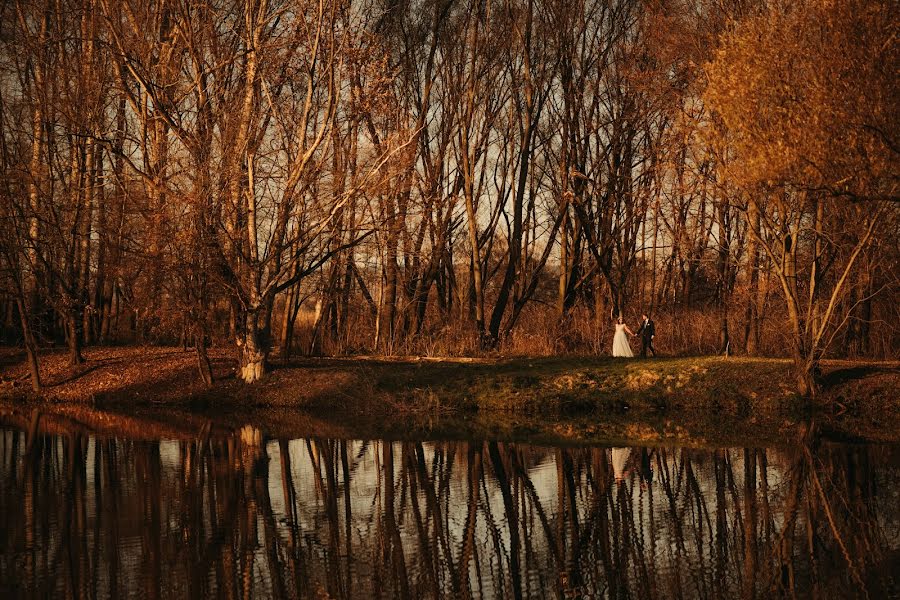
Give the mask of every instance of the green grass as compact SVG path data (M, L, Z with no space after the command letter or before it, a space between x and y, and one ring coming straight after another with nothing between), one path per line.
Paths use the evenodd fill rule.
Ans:
M721 409L738 414L763 405L768 408L793 405L796 397L791 387L790 362L781 360L733 358L705 358L664 358L641 360L626 360L606 358L553 358L515 359L492 363L461 364L453 363L430 363L413 366L401 365L385 370L376 385L381 392L403 398L403 403L413 410L423 394L438 398L448 408L510 411L529 414L577 414L601 410L607 412L634 409Z
M142 407L218 415L238 415L251 421L270 415L268 426L276 429L287 423L298 423L296 430L331 431L340 436L374 435L399 438L424 435L565 441L675 440L679 443L734 442L791 436L814 420L818 427L844 437L896 440L900 403L900 364L830 361L824 367L829 390L813 403L797 396L793 389L792 363L788 359L688 357L623 360L603 357L530 358L453 360L356 358L312 359L276 362L274 371L250 387L231 377L220 375L211 389L183 385L164 396L155 391L169 381L169 375L146 368L140 360L99 362L89 374L49 388L46 397L34 399L48 408L73 403L127 414ZM6 398L8 406L25 408L27 396L15 395ZM147 377L119 378L122 363ZM130 382L124 386L105 386L116 381Z
M835 374L863 369L863 375L840 382L814 403L796 395L790 359L693 357L624 360L598 357L557 357L469 362L379 362L365 365L366 398L342 405L385 435L400 437L425 433L447 437L493 437L507 439L595 442L670 440L688 444L773 443L804 435L813 421L817 429L842 438L897 440L896 418L900 411L896 397L886 393L900 381L899 366L829 364L825 370ZM836 414L834 398L854 398L847 414ZM325 418L330 418L332 405L319 405Z

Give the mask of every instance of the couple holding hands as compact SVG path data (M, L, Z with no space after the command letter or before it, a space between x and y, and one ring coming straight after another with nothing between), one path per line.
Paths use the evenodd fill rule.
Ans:
M648 349L655 358L656 353L653 347L653 340L655 336L655 324L646 313L642 315L642 322L636 334L632 332L624 322L624 318L620 315L617 320L612 352L613 357L634 357L627 336L641 336L641 357L646 358Z

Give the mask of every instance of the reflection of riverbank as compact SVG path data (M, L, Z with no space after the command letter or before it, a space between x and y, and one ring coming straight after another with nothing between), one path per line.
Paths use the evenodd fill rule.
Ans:
M889 597L900 544L900 522L895 511L900 485L900 446L788 445L777 450L733 448L689 449L676 446L560 447L484 441L393 442L316 438L267 439L253 426L238 427L228 434L216 426L206 438L165 440L89 436L78 430L32 437L22 430L0 429L0 547L0 589L14 596L178 596L384 598L483 597L758 597L777 596Z
M369 415L345 414L341 411L310 411L278 407L241 409L230 407L191 411L169 407L111 408L105 409L67 403L20 406L0 403L0 425L47 435L68 435L72 433L108 438L191 440L235 436L246 426L251 426L270 438L328 437L347 439L358 437L400 440L450 440L489 439L558 445L589 444L621 445L671 443L687 447L714 447L743 444L750 440L771 447L790 445L816 436L828 438L832 434L815 423L785 420L778 422L729 419L721 416L711 419L706 416L680 415L676 418L663 415L632 412L616 415L564 416L551 419L542 416L491 411L445 414L426 419L402 413L389 419L378 413Z

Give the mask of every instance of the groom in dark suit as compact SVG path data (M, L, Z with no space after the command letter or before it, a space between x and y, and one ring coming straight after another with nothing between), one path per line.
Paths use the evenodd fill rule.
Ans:
M653 347L653 340L655 336L655 325L654 323L647 314L642 314L642 323L637 333L641 338L641 357L646 359L648 348L655 358L656 353Z

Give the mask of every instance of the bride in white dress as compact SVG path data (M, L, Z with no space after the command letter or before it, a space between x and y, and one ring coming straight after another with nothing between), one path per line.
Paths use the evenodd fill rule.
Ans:
M618 321L615 327L615 333L613 341L613 346L612 353L613 357L625 357L629 358L634 356L629 344L627 335L635 335L626 325L622 316L619 316Z

